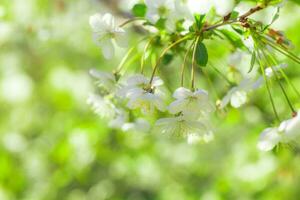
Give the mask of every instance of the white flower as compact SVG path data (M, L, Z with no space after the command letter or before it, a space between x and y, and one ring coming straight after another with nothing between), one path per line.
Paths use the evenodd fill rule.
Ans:
M127 80L127 85L119 90L118 94L129 99L127 106L128 108L133 109L141 108L143 113L146 114L153 113L155 109L156 108L161 111L165 111L165 105L162 99L161 95L158 90L159 86L163 85L163 81L159 78L158 77L154 77L154 78L151 85L150 84L150 80L142 75L134 75Z
M97 83L99 87L103 87L106 91L110 92L114 92L117 88L118 86L115 75L112 73L100 71L93 69L89 71L91 75L92 76L97 79Z
M194 92L193 92L188 89L181 87L174 92L173 96L176 100L169 105L168 109L170 113L175 114L181 113L186 116L190 116L195 117L205 116L206 114L214 111L214 107L212 103L209 101L209 97L207 91L199 89Z
M300 134L300 117L298 114L297 116L291 119L282 122L279 127L269 128L265 129L261 134L259 141L257 145L258 149L262 150L263 151L267 151L271 150L279 143L288 143L294 141L295 141L299 138Z
M209 134L211 134L211 131L205 124L198 120L193 120L189 118L187 118L182 115L170 118L163 118L158 120L155 125L157 131L168 136L175 136L187 138L191 135L196 135L200 137L203 137Z
M147 12L146 16L151 21L149 22L156 23L161 17L166 18L173 12L174 8L174 4L173 0L145 0L145 3L147 7Z
M88 98L87 103L91 106L95 113L96 113L103 118L108 119L112 119L115 115L115 106L107 99L101 96L95 94L91 94Z
M227 106L230 101L231 106L235 108L238 108L245 104L247 101L247 95L251 90L255 89L260 86L261 80L254 82L250 79L244 79L239 85L232 88L222 100L220 106L221 110L222 109Z
M124 30L116 25L114 17L110 14L108 13L104 15L98 14L92 15L89 20L90 25L93 31L93 37L97 45L99 45L102 50L103 53L105 58L109 59L113 57L114 55L114 48L113 41L114 41L119 45L117 46L126 47L127 43L126 34Z

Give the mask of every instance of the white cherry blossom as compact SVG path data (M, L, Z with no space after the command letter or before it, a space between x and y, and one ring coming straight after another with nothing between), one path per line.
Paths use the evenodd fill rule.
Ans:
M196 117L204 116L208 113L213 112L215 108L209 99L208 92L204 90L199 89L194 92L188 89L181 87L174 92L173 96L176 100L169 105L168 109L170 113L175 114L181 113L186 116L189 116Z
M161 111L165 111L165 105L163 101L162 96L158 90L158 86L159 87L163 85L163 81L159 78L158 77L154 77L152 84L150 84L150 80L144 76L139 74L140 75L135 75L131 77L127 80L127 85L126 85L119 90L118 94L121 96L128 98L128 100L127 107L131 109L136 109L140 108L144 114L149 114L154 112L155 108L156 108Z
M267 151L271 150L279 143L289 143L295 141L299 139L300 133L300 117L298 114L297 116L291 119L282 122L279 127L268 128L264 130L261 134L259 141L257 145L258 149L262 150L263 151Z
M94 40L98 46L102 49L103 54L106 59L109 59L113 57L115 51L113 42L116 42L118 46L122 47L126 47L127 45L127 39L126 35L125 30L119 27L115 24L115 18L109 13L107 13L103 15L99 14L92 15L89 20L90 25L93 31L93 36Z
M226 95L222 100L220 106L221 109L225 108L229 103L230 103L232 107L237 108L241 107L243 105L247 102L248 97L247 97L249 92L254 89L257 89L261 84L262 83L261 80L254 81L250 79L244 79L239 85L232 88L228 91Z
M178 116L169 118L164 118L157 120L156 125L155 123L156 131L159 133L165 134L167 136L171 136L188 138L190 135L202 137L206 136L209 134L211 134L211 130L202 122L198 120L193 120L182 115Z

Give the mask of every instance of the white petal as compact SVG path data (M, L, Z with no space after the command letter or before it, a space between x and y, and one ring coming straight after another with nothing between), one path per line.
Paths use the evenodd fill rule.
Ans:
M163 112L166 110L166 107L163 100L161 98L157 97L156 97L154 101L154 103L157 109Z
M264 83L265 82L263 77L261 76L257 79L258 80L254 82L252 86L252 89L257 89L261 87Z
M110 38L105 39L107 38L103 39L100 41L99 42L100 48L101 46L102 52L103 54L106 59L111 59L114 55L114 47L112 42Z
M289 120L289 121L286 127L286 136L288 136L290 138L295 138L299 136L300 134L300 115L298 114L297 116Z
M225 16L229 14L233 9L235 4L234 0L213 0L214 5L216 9L216 13L221 16Z
M168 136L173 136L179 131L178 128L177 124L178 122L178 118L176 117L174 118L163 118L156 121L155 125L155 129L157 133L158 134L163 133L161 134L166 134Z
M237 91L233 93L231 97L231 104L234 108L238 108L242 106L242 105L246 103L247 99L247 93L244 91Z
M236 92L237 88L238 87L233 87L226 95L222 100L220 106L221 109L225 108L227 106L231 99L234 92Z
M96 14L91 16L90 15L89 22L89 23L91 27L94 31L98 31L102 29L103 27L102 18L101 14Z
M115 36L115 40L118 46L121 47L125 48L128 47L128 35L125 33L117 33Z
M205 14L211 9L212 5L211 1L209 0L188 0L187 3L187 5L193 14Z
M96 113L100 116L106 119L111 119L114 117L115 113L115 108L113 104L111 102L104 98L98 95L92 94L88 96L87 102L90 106L91 104L91 106L95 113Z
M281 137L278 132L277 128L268 128L263 131L260 137L259 141L257 145L258 149L262 150L263 151L267 151L271 150L278 144L281 139Z
M102 19L106 24L109 28L113 29L115 26L115 21L114 16L109 13L108 13L104 14L104 15Z
M192 95L192 92L190 90L183 87L179 87L181 88L176 89L173 95L174 98L177 99L184 99Z
M145 84L149 82L149 81L146 77L141 74L138 74L134 75L129 78L128 77L127 84L131 86L136 85Z
M173 102L167 107L169 108L167 108L170 113L173 114L177 114L184 110L185 106L185 104L184 100L177 100Z
M158 77L154 77L153 79L152 86L157 87L163 85L164 81L163 83L163 80Z
M126 96L127 98L131 99L141 97L139 96L143 95L144 91L142 88L139 88L135 87L137 88L132 88L127 91Z

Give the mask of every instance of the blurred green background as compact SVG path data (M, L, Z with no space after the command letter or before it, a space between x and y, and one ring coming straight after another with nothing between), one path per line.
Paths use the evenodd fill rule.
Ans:
M233 199L245 200L252 199L275 200L280 199L295 200L300 198L300 157L297 148L285 148L275 152L261 153L255 147L260 132L272 121L271 111L263 112L261 108L268 107L268 101L261 101L260 96L266 96L265 90L260 90L252 100L256 106L246 106L242 109L229 111L228 116L219 118L215 141L201 145L187 145L184 141L160 140L149 134L125 133L109 129L104 121L94 114L86 103L87 95L93 91L94 85L87 72L90 68L113 69L117 61L104 61L99 49L92 42L88 19L91 14L112 10L116 13L122 14L132 5L129 1L63 0L1 0L0 5L0 200L99 200L106 199L121 200L125 199L132 200L158 199L165 200L189 200L197 199L210 200ZM294 53L300 52L300 8L295 4L289 2L284 9L280 19L274 26L284 30L295 46ZM289 66L288 73L297 87L300 85L300 67L288 60ZM280 113L285 113L286 107L279 106ZM280 105L284 100L278 99ZM300 100L293 98L299 104Z

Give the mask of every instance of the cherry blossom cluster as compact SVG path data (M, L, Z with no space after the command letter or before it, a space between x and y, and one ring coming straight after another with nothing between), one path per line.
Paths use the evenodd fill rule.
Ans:
M299 117L282 83L281 78L285 80L292 89L298 94L297 88L290 81L284 71L288 66L278 61L276 55L278 53L283 54L300 65L300 59L291 52L292 45L282 32L272 29L271 26L279 16L280 7L284 4L279 0L259 0L253 7L249 7L247 11L242 13L240 7L245 5L243 1L238 4L233 0L147 0L137 3L132 9L132 18L122 23L117 23L115 18L111 13L91 15L89 22L93 32L93 38L96 44L100 47L105 58L110 59L115 56L115 48L128 48L130 31L125 27L130 24L137 28L143 39L136 44L130 44L131 46L118 67L106 72L94 69L90 71L97 84L97 92L89 96L88 102L97 114L109 121L109 126L126 131L149 132L162 135L184 137L189 143L200 142L208 142L214 138L214 126L211 119L216 113L226 110L229 104L234 108L239 108L248 102L249 94L265 86L268 93L278 127L265 129L262 133L258 143L258 148L262 150L270 150L280 143L289 143L299 136L300 124ZM231 44L234 51L224 66L214 67L209 57L206 41L218 39L226 40ZM290 120L280 122L270 88L272 81L278 82L293 116ZM207 76L209 84L215 85L207 72L208 68L215 72L214 76L219 77L229 86L228 90L222 93L222 98L213 99L210 90L198 84L196 80L197 76ZM166 74L159 75L161 66L170 63L175 58L183 58L180 73L181 80L174 91L169 89L172 88L166 80ZM273 17L267 25L251 18L251 15L268 7L272 7L274 11ZM139 57L140 62L130 61L130 67L125 65L131 58ZM232 74L225 74L222 68L229 67ZM250 67L245 71L245 59ZM188 83L186 72L190 72ZM144 45L141 51L140 45Z

